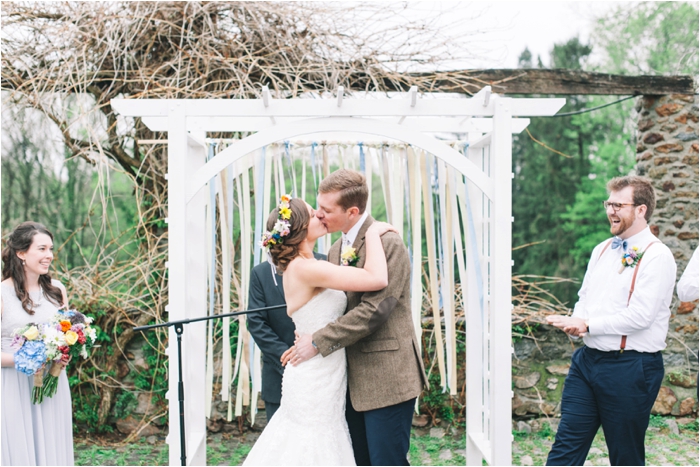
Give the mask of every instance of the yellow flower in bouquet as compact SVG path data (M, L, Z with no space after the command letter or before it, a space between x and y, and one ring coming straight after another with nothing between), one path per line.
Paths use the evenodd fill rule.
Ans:
M31 326L23 333L23 337L24 337L28 340L34 340L38 338L39 336L39 331L37 327L38 326Z
M79 337L77 333L73 331L67 331L65 334L65 340L67 345L71 346L76 343Z

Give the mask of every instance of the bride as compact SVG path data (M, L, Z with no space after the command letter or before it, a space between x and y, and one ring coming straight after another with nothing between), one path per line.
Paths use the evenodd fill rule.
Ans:
M377 291L387 286L388 276L386 261L380 237L387 231L397 231L391 224L374 222L366 234L366 261L363 268L333 265L329 262L316 260L312 254L316 239L329 233L309 205L301 199L283 195L280 206L271 212L262 241L279 273L284 273L284 290L288 311L299 333L311 334L344 314L346 306L345 291ZM319 354L299 366L286 366L283 377L281 404L242 465L355 465L351 441L345 417L345 407L347 384L345 350L341 349L324 358Z

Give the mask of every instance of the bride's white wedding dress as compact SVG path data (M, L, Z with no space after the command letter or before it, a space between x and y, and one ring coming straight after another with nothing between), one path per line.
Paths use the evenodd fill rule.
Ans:
M347 381L345 349L341 349L324 358L320 354L297 366L287 365L283 375L281 405L263 432L242 465L355 465L351 441L345 417ZM299 334L311 334L341 316L345 312L346 298L344 291L325 289L291 315Z

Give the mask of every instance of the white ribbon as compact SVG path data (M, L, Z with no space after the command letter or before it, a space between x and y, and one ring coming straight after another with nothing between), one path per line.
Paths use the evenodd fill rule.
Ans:
M271 270L275 286L277 286L276 277L277 273L277 269L273 261L273 259L268 249L267 254L267 261L270 265L271 266Z

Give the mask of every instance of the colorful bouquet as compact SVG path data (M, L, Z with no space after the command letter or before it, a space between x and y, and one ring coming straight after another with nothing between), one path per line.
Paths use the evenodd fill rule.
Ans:
M56 394L58 379L61 371L73 357L88 358L88 351L94 346L96 338L96 329L91 325L92 319L75 310L63 311L59 310L44 327L44 341L47 351L47 360L52 362L48 377L44 381L39 402L45 397L51 397Z
M43 339L43 325L31 323L23 327L14 330L12 334L13 340L10 346L16 350L14 357L15 365L15 369L20 372L34 377L33 381L32 400L35 404L40 398L43 386L43 372L44 366L47 361L47 350L46 345Z
M16 370L26 374L34 376L32 395L32 402L39 405L46 397L51 397L56 394L58 379L60 373L72 357L88 358L88 351L94 346L96 338L96 329L91 325L92 319L74 310L65 311L59 310L48 323L36 324L29 324L13 332L12 348L17 349L14 357ZM48 375L44 376L44 366L50 362L51 364Z

